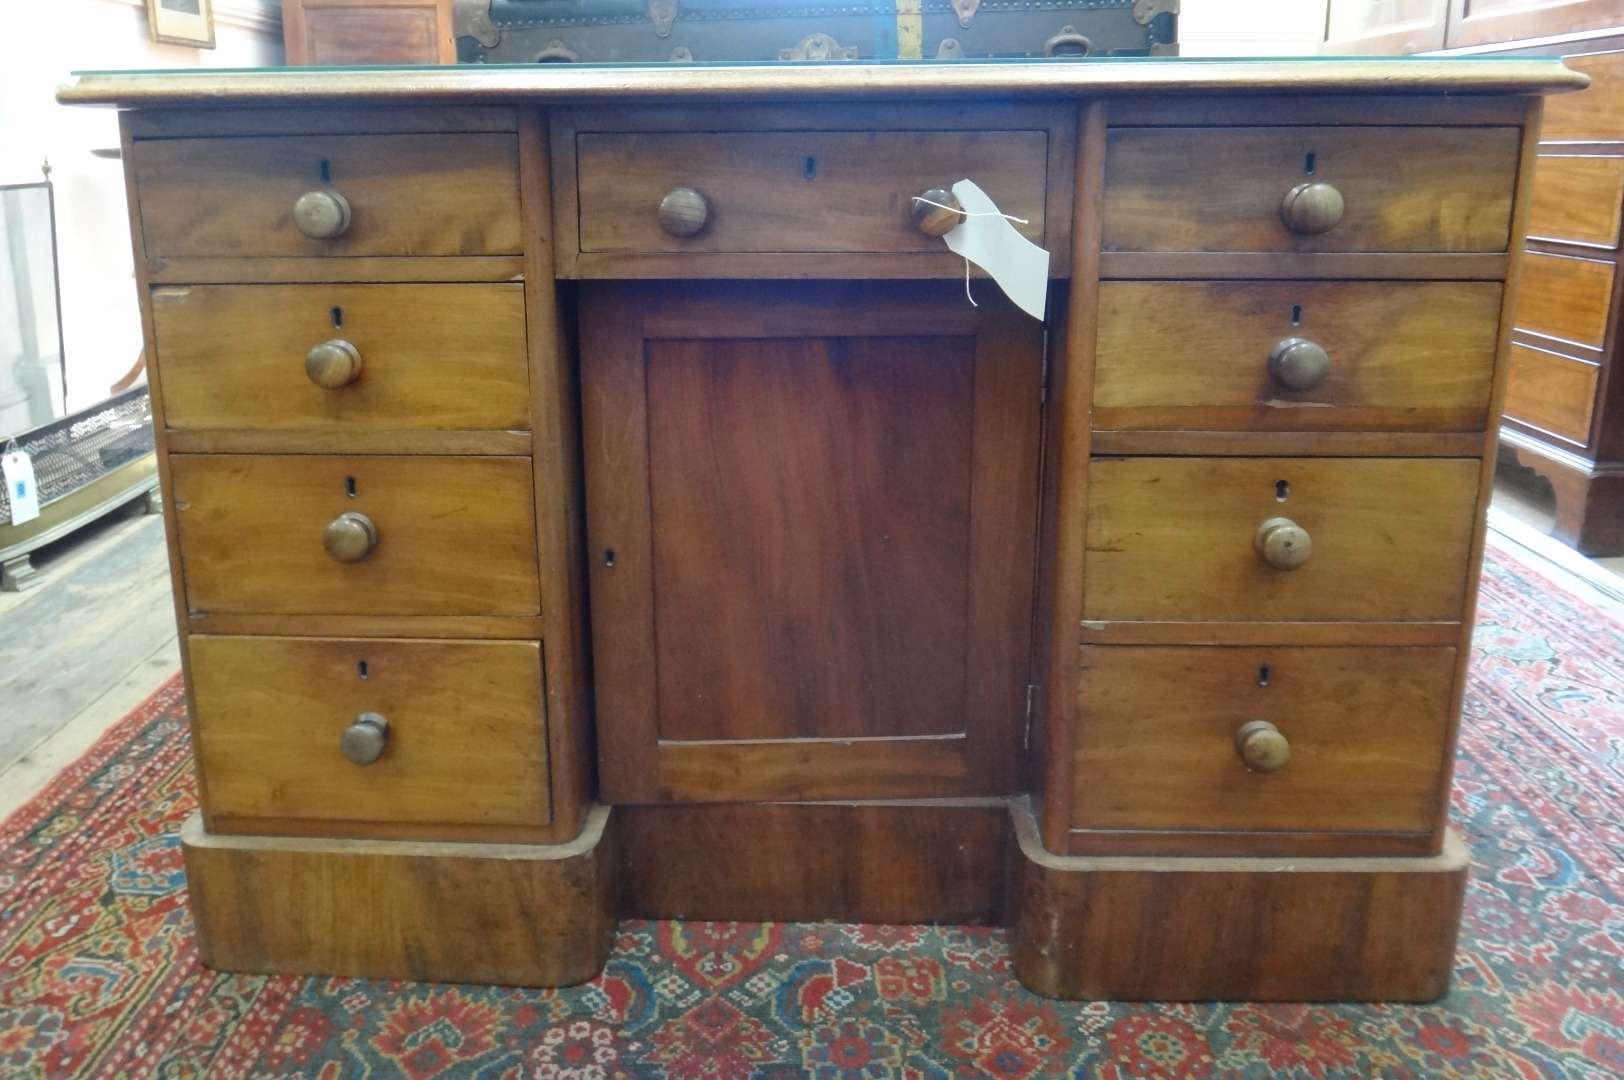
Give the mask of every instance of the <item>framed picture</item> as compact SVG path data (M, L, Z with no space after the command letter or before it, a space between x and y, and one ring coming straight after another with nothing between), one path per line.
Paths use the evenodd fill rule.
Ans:
M155 42L209 48L215 48L214 20L211 0L146 0L151 40Z

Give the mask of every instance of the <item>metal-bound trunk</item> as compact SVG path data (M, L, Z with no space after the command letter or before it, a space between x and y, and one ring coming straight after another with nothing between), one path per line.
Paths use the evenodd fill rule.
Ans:
M459 63L614 62L728 62L1124 56L1177 54L1176 26L1180 0L849 0L839 3L778 0L457 0L454 11Z

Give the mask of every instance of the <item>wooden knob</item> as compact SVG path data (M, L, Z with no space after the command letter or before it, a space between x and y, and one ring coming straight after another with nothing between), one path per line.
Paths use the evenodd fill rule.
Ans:
M303 235L312 239L333 239L345 233L351 224L351 209L345 197L333 190L316 190L301 195L294 205L293 218L296 226Z
M353 383L361 373L362 357L354 345L342 339L334 339L314 346L307 353L305 360L306 374L315 385L326 389L338 389Z
M358 715L353 723L341 735L341 749L345 757L356 765L364 766L374 763L381 757L388 743L389 725L386 717L372 712L365 712Z
M1302 391L1313 389L1323 382L1329 371L1329 356L1323 347L1305 338L1289 337L1277 343L1268 358L1268 373L1275 382L1288 389Z
M1290 755L1289 741L1273 724L1266 720L1254 719L1242 725L1235 734L1235 746L1238 754L1249 769L1260 772L1275 772L1286 764Z
M967 219L958 198L949 190L937 188L924 191L911 202L911 217L915 225L922 233L935 237L942 237Z
M341 514L325 527L323 542L326 552L336 561L347 564L356 563L366 558L377 545L379 537L374 523L364 514L352 511Z
M1281 204L1281 217L1291 231L1303 235L1315 235L1325 233L1337 225L1342 219L1345 209L1344 196L1333 186L1323 182L1309 182L1297 186L1287 193Z
M1273 568L1284 571L1295 569L1307 561L1312 551L1312 541L1307 531L1288 518L1279 517L1266 520L1259 527L1254 537L1254 546L1260 558Z
M709 215L709 205L704 196L692 188L680 187L671 190L662 198L657 211L658 220L663 230L674 237L684 238L694 236L705 228Z

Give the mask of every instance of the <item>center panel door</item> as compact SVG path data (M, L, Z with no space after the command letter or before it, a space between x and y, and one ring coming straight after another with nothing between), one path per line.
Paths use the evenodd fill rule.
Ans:
M778 799L946 797L1005 793L1015 787L1030 637L1042 343L1041 326L998 296L972 307L956 284L594 283L581 288L581 318L592 611L603 800L612 803Z

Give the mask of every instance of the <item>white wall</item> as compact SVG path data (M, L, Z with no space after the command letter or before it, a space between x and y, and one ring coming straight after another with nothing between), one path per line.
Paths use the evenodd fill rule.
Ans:
M1260 56L1313 55L1319 53L1326 19L1327 0L1183 0L1178 29L1182 56Z
M150 43L143 0L0 0L7 22L0 36L0 185L41 180L40 163L49 157L56 185L58 238L69 409L93 405L132 364L142 344L121 163L91 156L91 149L118 147L117 116L111 109L66 108L54 102L55 91L75 70L267 66L283 62L276 0L215 0L217 48L207 50Z

